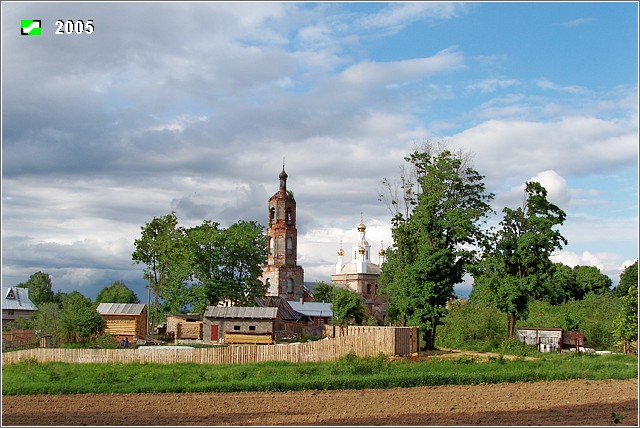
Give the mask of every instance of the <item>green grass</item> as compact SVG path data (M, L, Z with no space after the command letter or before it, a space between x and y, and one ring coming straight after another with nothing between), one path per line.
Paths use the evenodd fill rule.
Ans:
M528 382L570 379L617 379L638 378L637 357L620 355L558 354L541 354L536 361L510 360L499 357L484 362L468 357L453 359L437 359L421 362L410 362L405 359L387 361L384 357L360 358L350 355L335 362L323 363L302 363L272 362L235 365L163 364L84 364L24 362L2 366L2 395L101 393L225 392L315 390L383 388L516 382Z

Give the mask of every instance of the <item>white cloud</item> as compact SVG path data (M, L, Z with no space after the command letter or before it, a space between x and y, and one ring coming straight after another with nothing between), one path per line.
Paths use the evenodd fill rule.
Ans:
M447 49L438 53L431 57L411 59L407 60L383 63L379 62L363 62L352 66L346 69L341 75L341 79L346 83L352 85L361 85L365 86L374 85L385 85L400 84L420 79L431 74L454 70L463 66L463 55L451 49Z

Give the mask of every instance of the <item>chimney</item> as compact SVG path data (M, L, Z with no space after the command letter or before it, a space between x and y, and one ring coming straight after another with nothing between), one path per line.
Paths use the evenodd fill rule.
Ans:
M300 299L300 304L304 304L304 299L302 296Z

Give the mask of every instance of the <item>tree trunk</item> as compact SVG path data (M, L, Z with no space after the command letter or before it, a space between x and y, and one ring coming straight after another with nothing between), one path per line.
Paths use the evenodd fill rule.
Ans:
M515 314L511 313L507 313L508 321L508 330L507 339L510 340L514 338L515 330Z

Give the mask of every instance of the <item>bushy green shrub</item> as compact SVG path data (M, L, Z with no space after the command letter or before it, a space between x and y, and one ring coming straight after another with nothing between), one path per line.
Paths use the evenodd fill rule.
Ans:
M115 337L107 333L103 333L97 337L96 341L99 348L106 349L116 349L121 347L121 344L117 341Z

